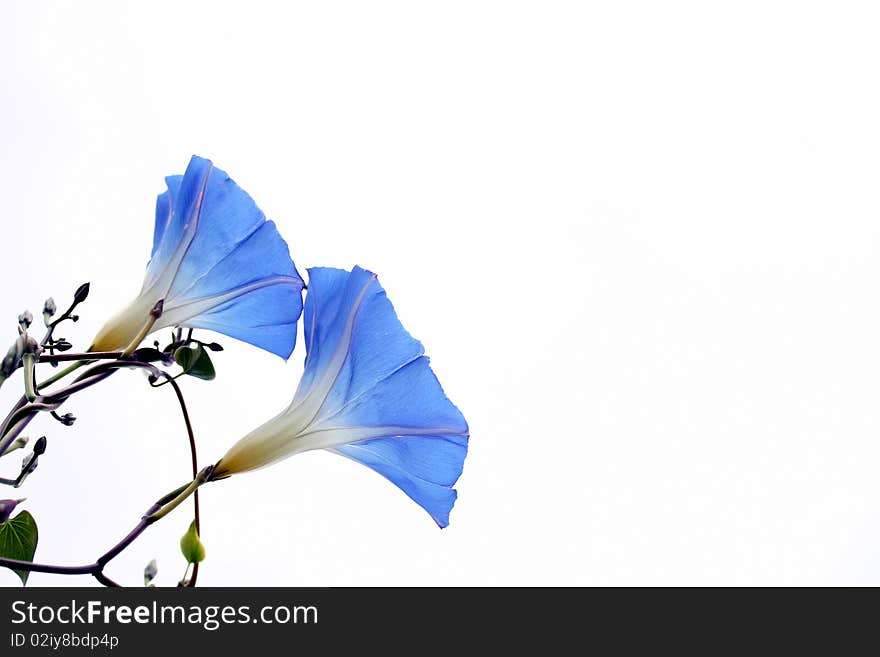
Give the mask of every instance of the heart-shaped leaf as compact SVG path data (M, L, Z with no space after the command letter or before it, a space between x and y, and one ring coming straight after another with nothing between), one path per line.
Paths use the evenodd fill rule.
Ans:
M16 516L0 525L0 557L24 561L31 561L35 553L38 541L38 530L35 520L28 511L22 511ZM28 571L13 569L25 585L29 575Z
M182 347L176 350L174 356L176 361L181 367L186 374L204 380L213 380L216 375L215 369L208 352L199 345L195 348L189 347Z

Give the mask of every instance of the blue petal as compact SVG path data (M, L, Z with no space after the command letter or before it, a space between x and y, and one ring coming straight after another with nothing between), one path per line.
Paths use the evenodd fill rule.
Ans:
M306 296L303 316L306 348L307 352L304 371L297 389L294 405L312 389L316 374L327 366L332 355L332 351L322 349L322 343L330 342L326 337L330 329L329 325L336 317L343 292L350 273L342 269L328 268L309 268L309 290Z
M315 421L334 413L397 370L424 354L424 349L420 342L411 337L401 325L389 300L374 274L356 266L352 272L325 268L309 270L311 292L307 295L305 313L307 356L305 371L298 394L311 392L316 373L320 372L325 378L339 352L348 352L345 361L337 361L337 369L332 374L335 381Z
M175 257L181 254L181 247L186 248L185 242L189 240L192 232L197 228L206 186L213 166L209 160L193 156L174 194L169 186L171 212L163 223L157 220L156 227L164 226L158 239L154 233L154 254L148 266L145 287L149 287L160 278L162 273L174 262Z
M146 287L157 282L165 269L173 269L173 277L165 283L171 287L160 292L165 300L166 320L185 326L208 328L245 341L287 358L295 347L296 323L302 311L302 281L290 256L287 245L272 222L268 221L252 199L223 171L213 167L211 161L193 156L184 176L167 177L168 191L158 198L153 254L148 270Z
M460 411L446 396L431 368L427 357L420 357L375 384L371 389L320 421L320 427L350 426L393 427L407 427L422 433L429 430L444 434L467 434L468 426Z
M357 461L383 475L399 487L414 501L428 511L441 528L449 525L449 513L457 498L457 493L452 487L462 472L462 465L467 452L467 437L460 435L448 436L431 436L401 437L377 439L340 447L333 451Z
M316 403L317 407L310 431L352 427L377 429L377 438L338 447L334 450L375 470L397 485L428 512L442 528L446 525L457 494L452 488L461 473L467 451L468 427L464 417L446 396L423 354L423 346L405 331L375 274L357 267L350 273L332 269L310 269L309 289L305 306L306 343L308 352L304 375L292 407Z
M273 222L264 222L224 254L202 259L199 277L184 282L182 270L175 284L175 289L186 286L185 291L172 291L169 296L179 303L191 300L219 296L253 282L276 278L289 278L291 283L302 289L303 283L293 264L287 246ZM191 264L193 256L187 255L183 264ZM302 300L300 296L297 318L302 309Z
M156 212L153 246L151 253L151 259L155 257L156 252L161 244L166 228L172 220L172 214L174 199L179 192L181 181L183 176L166 176L167 191L157 197Z
M302 307L301 286L292 286L276 285L258 289L225 304L208 313L204 313L183 323L189 327L212 330L249 343L286 359L291 355L296 341L297 323Z
M175 298L191 298L202 295L193 288L215 265L248 241L253 234L266 224L266 218L248 194L241 189L224 171L213 167L210 171L198 212L196 233L179 268L169 296ZM286 245L275 230L271 235L279 244L272 246L266 239L265 244L271 247L273 251L270 261L265 263L258 251L252 260L246 263L248 267L238 275L245 280L228 280L230 286L272 274L281 274L299 277L289 255ZM182 194L176 211L182 215L193 210L189 204L198 202L198 195L184 198ZM181 188L186 190L189 168ZM279 258L279 252L283 252L283 257Z

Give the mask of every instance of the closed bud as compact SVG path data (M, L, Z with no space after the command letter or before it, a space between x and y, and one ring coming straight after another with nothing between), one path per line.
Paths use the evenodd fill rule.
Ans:
M180 544L181 551L188 563L192 564L199 563L205 559L206 553L204 546L201 542L195 524L193 520L188 530L181 539Z
M45 453L47 445L47 440L45 436L42 436L35 442L33 450L33 455L39 456Z
M20 336L9 349L6 355L0 363L0 378L5 379L12 375L17 368L24 352L25 342L23 336Z
M153 558L147 565L144 570L144 582L145 586L150 586L152 581L157 576L158 572L157 562Z
M26 310L21 314L19 315L18 320L19 325L25 330L30 327L33 321L33 316L31 312Z
M74 298L76 305L85 301L89 295L90 289L90 283L86 282L79 287L75 293Z
M29 437L25 436L20 436L11 444L6 453L8 453L17 449L23 449L27 445L29 441Z
M43 309L43 313L44 323L48 326L50 323L51 319L57 311L57 306L53 298L51 297L45 301Z
M0 363L0 380L4 380L13 374L17 366L18 360L15 356L15 352L11 349Z

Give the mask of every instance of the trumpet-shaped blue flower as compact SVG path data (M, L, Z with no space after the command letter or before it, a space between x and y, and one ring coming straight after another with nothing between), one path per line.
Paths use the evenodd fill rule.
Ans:
M352 272L327 268L311 269L304 315L307 355L304 373L292 403L286 410L235 444L216 465L215 476L220 477L260 468L297 453L325 448L364 464L388 478L428 512L441 527L445 527L457 494L453 487L461 473L467 449L469 427L461 413L445 395L424 354L423 346L405 331L375 274L357 267Z
M267 221L252 199L225 174L208 160L194 156L184 175L165 178L169 190L158 197L152 255L140 294L100 330L91 347L92 351L111 351L125 349L151 332L170 326L210 329L247 342L285 358L290 356L296 340L296 324L302 311L302 281L289 254L288 248L272 221ZM163 302L161 317L155 318L151 313L159 301Z

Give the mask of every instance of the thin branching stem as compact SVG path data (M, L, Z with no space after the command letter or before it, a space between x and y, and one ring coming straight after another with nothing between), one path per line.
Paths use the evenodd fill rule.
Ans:
M176 395L186 427L188 436L191 454L192 475L194 480L198 477L198 463L196 443L195 437L190 418L182 391L174 378L163 372L167 379L168 384L172 386ZM199 493L197 489L193 494L194 508L194 520L197 533L201 536ZM192 587L196 586L199 570L199 563L195 563L193 568L192 575L188 582L187 586Z
M136 540L154 521L152 516L166 505L176 500L181 493L188 488L189 484L167 494L155 503L145 512L135 528L120 541L101 556L94 563L82 566L63 566L40 564L16 559L0 558L0 566L17 570L62 575L91 575L105 586L120 586L104 574L105 567Z
M47 354L41 354L39 358L39 363L55 363L77 361L115 360L122 356L122 352L88 352L84 353Z
M198 486L204 481L199 478L196 440L187 406L181 388L170 374L149 363L133 360L113 358L120 355L113 352L95 354L95 360L104 360L81 374L68 386L44 395L37 394L31 402L23 396L0 425L0 456L4 453L32 419L41 412L53 412L71 396L104 380L120 369L142 369L149 373L152 380L161 379L173 388L180 408L187 432L190 447L193 483L184 486L161 499L149 509L130 533L92 564L85 566L57 566L0 558L0 565L19 570L65 575L91 575L104 586L119 586L103 573L104 567L129 546L145 531L147 527L162 516L155 515L167 505L166 513L178 505L183 492L192 493L194 503L194 519L197 532L201 532ZM82 354L72 354L69 359L77 362L62 374L67 375L90 362L82 360ZM194 564L192 575L186 586L194 587L197 581L199 564ZM50 356L45 359L49 361L56 357Z

